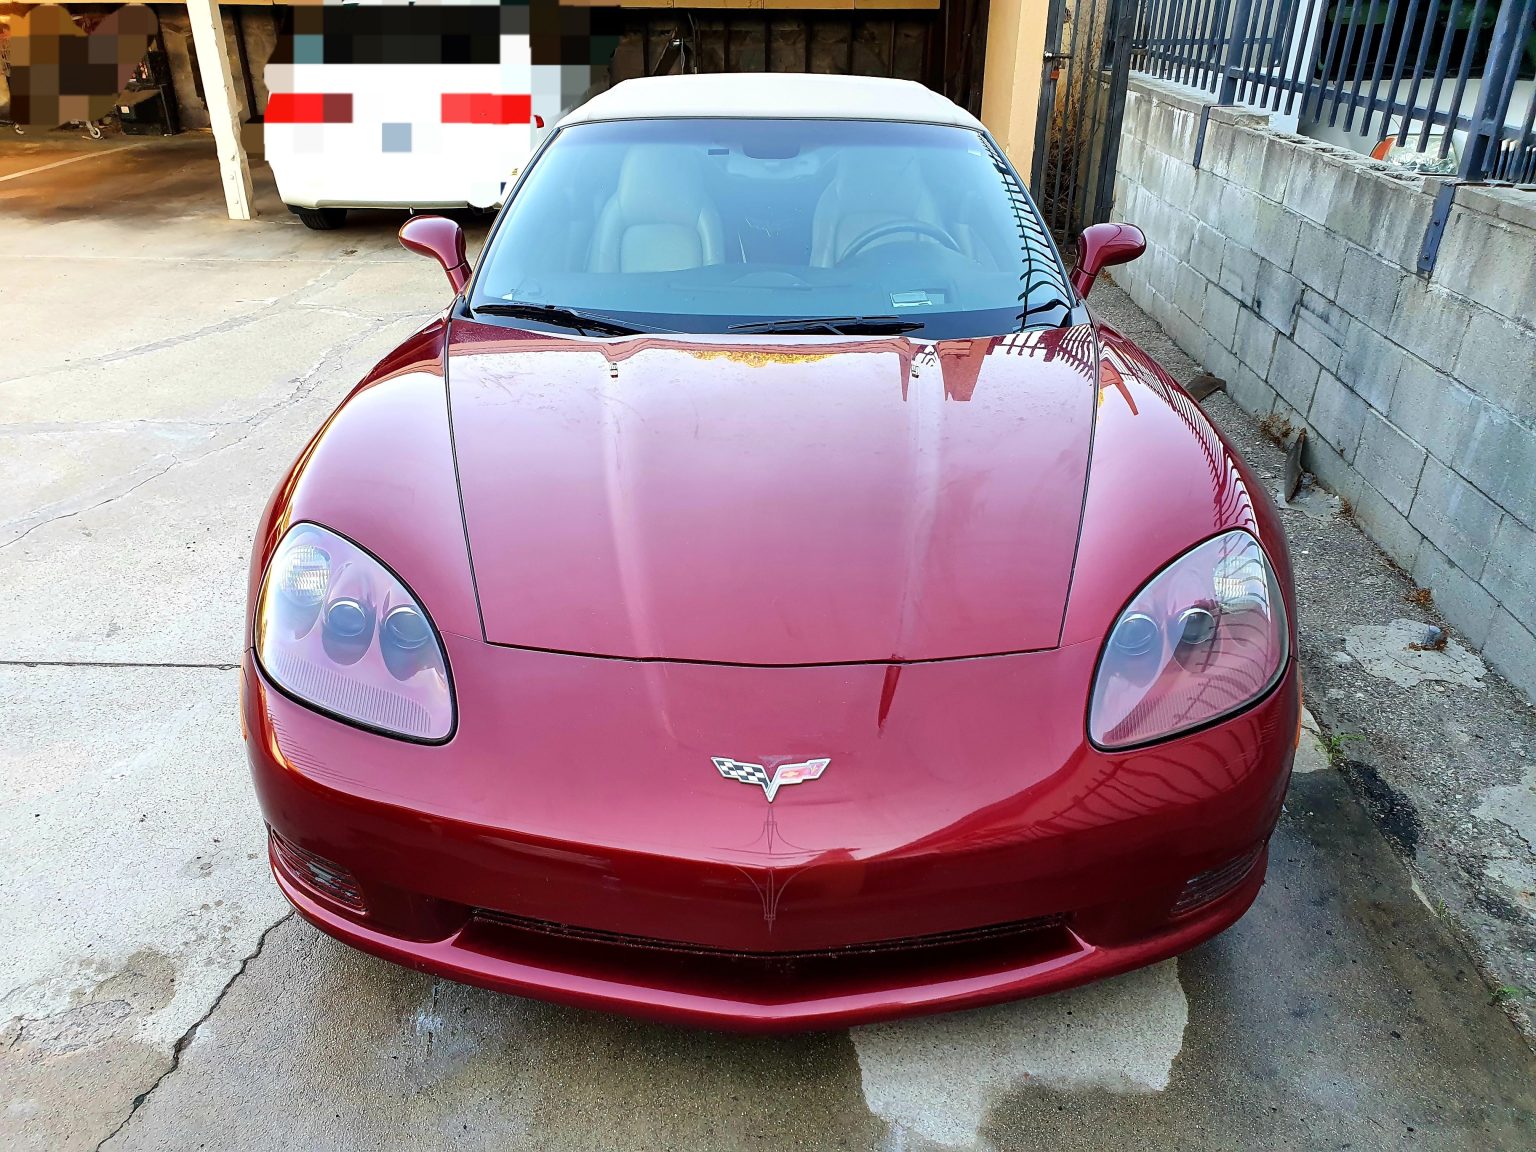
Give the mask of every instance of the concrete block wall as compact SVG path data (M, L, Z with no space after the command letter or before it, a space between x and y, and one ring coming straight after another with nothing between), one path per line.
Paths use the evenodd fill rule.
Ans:
M1431 277L1417 275L1416 264L1440 180L1407 175L1364 157L1270 128L1265 115L1230 109L1212 109L1199 170L1192 166L1203 97L1179 86L1133 77L1123 124L1114 218L1140 224L1148 237L1148 253L1113 276L1192 358L1226 381L1233 399L1254 415L1278 414L1309 433L1308 469L1350 504L1357 522L1433 596L1447 622L1531 699L1536 701L1536 190L1459 186Z

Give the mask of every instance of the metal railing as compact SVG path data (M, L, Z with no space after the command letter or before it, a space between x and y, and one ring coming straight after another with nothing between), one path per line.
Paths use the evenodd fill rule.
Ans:
M1298 116L1302 130L1321 124L1375 141L1372 154L1424 170L1454 174L1463 181L1536 182L1536 57L1536 0L1141 0L1132 47L1133 71L1206 89L1220 105L1242 104Z

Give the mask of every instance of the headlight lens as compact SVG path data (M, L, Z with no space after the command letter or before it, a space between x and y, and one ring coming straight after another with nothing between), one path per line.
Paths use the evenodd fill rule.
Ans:
M1255 537L1235 530L1201 544L1168 566L1144 586L1116 621L1105 644L1094 683L1089 714L1089 734L1094 743L1107 749L1143 744L1198 727L1240 709L1264 694L1276 682L1288 658L1288 629L1283 601L1275 574Z
M292 526L277 548L263 582L255 624L256 652L266 674L286 692L322 711L386 733L424 741L444 740L452 730L454 715L451 687L441 643L422 607L406 587L366 551L337 534L311 523Z

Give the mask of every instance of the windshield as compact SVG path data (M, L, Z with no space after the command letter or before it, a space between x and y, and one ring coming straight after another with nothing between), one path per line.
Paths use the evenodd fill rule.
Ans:
M912 331L934 339L989 335L1066 322L1072 301L1060 262L1032 203L987 138L966 128L901 122L725 119L676 119L577 124L561 131L531 169L491 239L476 280L472 308L534 304L574 310L643 328L715 334L748 325L760 331ZM795 323L819 319L842 326Z

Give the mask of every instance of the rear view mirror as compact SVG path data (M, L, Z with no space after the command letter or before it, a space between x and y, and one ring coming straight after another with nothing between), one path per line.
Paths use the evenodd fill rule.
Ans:
M399 230L398 237L403 247L410 251L436 259L443 268L455 293L460 292L468 281L471 272L466 259L465 239L461 226L455 221L437 215L421 215L410 218Z
M1144 253L1146 244L1144 235L1139 228L1131 224L1097 223L1085 228L1077 238L1077 265L1072 274L1072 285L1083 298L1087 297L1098 274L1107 267L1132 261Z

